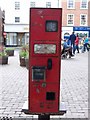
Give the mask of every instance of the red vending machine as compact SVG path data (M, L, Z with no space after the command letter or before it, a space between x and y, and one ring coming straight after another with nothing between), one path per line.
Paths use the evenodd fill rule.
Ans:
M60 95L60 74L61 60L60 56L61 52L61 34L62 16L62 9L60 8L31 8L30 11L30 44L29 48L30 48L29 54L30 58L29 59L29 88L28 105L28 109L30 113L35 114L57 114L59 113Z

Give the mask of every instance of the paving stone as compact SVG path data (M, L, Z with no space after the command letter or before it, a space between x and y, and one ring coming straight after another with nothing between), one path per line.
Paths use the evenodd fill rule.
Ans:
M64 115L58 117L65 118L86 118L88 114L87 112L88 104L88 61L87 63L88 58L88 54L87 52L85 53L76 54L74 58L63 60L61 60L61 77L60 88L61 86L60 94L61 92L60 97L61 101L65 102L67 110L67 113ZM21 67L19 64L19 52L17 49L15 52L15 56L11 57L9 57L9 64L4 66L0 65L0 100L1 100L0 104L0 108L2 108L2 111L0 115L5 116L21 117L23 118L27 117L27 118L31 116L29 115L25 115L25 114L20 112L25 101L27 100L28 96L28 71L25 67ZM55 117L51 118L54 119L54 118Z

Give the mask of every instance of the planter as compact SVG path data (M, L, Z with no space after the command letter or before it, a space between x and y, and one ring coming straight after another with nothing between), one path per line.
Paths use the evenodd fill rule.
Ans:
M19 53L20 65L21 66L26 66L27 70L28 68L28 59L29 53L26 46L23 46L20 51Z
M25 59L26 67L28 70L29 68L29 59L27 58Z
M6 50L7 55L10 56L14 56L14 50Z
M8 64L8 56L0 56L0 64Z
M20 66L24 66L22 67L26 66L25 58L20 57Z

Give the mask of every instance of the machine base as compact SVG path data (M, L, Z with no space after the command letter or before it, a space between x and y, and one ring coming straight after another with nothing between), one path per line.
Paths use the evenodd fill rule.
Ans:
M60 108L58 113L44 113L46 114L42 113L35 113L37 112L33 113L28 110L28 101L26 101L23 106L22 108L22 112L26 113L24 114L35 115L39 115L39 116L38 120L45 120L43 119L48 120L50 120L50 115L64 115L66 112L66 108L64 103L62 103L60 104Z

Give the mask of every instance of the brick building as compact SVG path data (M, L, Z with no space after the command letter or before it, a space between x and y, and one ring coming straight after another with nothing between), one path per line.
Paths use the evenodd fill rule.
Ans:
M4 42L4 33L3 35L4 31L4 24L5 16L5 12L1 10L1 7L0 10L0 42Z
M90 0L89 0L88 5L88 26L90 26Z
M90 24L90 11L89 13L90 9L90 0L62 0L61 4L62 3L63 12L62 15L63 13L62 20L63 22L62 23L63 29L62 27L63 34L62 32L63 36L62 34L63 37L67 32L67 34L71 34L73 30L74 31L76 32L74 33L79 33L80 38L81 37L85 35L85 34L90 37L90 26L89 28Z
M2 35L2 13L0 8L0 41L1 43Z

